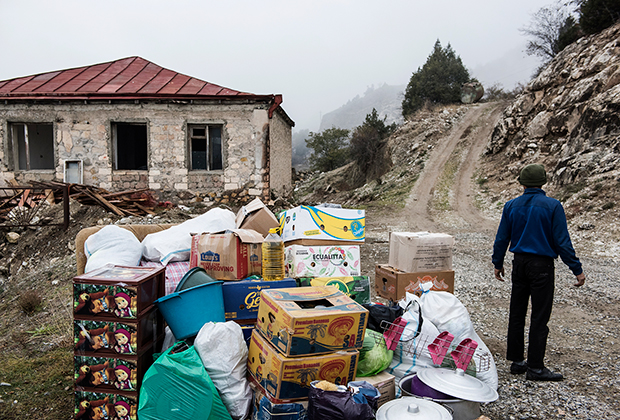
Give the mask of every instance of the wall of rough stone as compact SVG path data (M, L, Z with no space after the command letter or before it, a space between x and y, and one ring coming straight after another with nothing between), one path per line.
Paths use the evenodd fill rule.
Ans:
M282 196L288 195L292 190L292 169L291 165L292 159L292 132L289 125L278 112L274 112L270 126L270 168L269 172L270 186L271 190L277 195Z
M270 185L264 181L270 157L266 156L266 143L270 136L278 145L270 159L277 161L288 161L290 186L290 169L291 127L280 118L268 119L268 104L163 104L153 103L107 104L0 104L0 138L2 142L0 153L0 182L13 178L20 184L32 179L63 180L64 161L79 159L83 160L83 183L114 191L138 188L148 188L169 193L184 192L184 197L195 195L215 200L219 197L235 195L268 198ZM54 123L55 169L42 171L13 171L9 165L9 122L40 123ZM148 170L117 171L113 169L112 125L116 122L147 124L148 148ZM187 135L187 124L222 124L223 170L209 171L190 171ZM283 189L279 182L278 189Z

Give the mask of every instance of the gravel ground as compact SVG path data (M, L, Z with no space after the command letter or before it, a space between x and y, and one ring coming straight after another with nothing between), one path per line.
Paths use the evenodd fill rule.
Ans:
M561 383L525 381L525 375L511 375L505 356L510 285L509 278L503 284L494 278L490 259L494 232L468 232L464 229L447 229L442 231L455 235L456 243L453 261L455 273L455 294L468 310L476 331L491 351L497 367L499 382L499 400L481 406L481 412L492 420L511 419L620 419L620 380L618 376L620 369L619 319L617 261L589 256L575 243L587 277L585 287L573 288L574 276L561 261L556 262L556 290L545 364L552 370L561 372L565 378ZM367 241L362 247L363 272L374 279L374 265L388 262L388 231L407 230L394 215L376 214L367 211ZM507 257L506 270L509 274L511 257Z

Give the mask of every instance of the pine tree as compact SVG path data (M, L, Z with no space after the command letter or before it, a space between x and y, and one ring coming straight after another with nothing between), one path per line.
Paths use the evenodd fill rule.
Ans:
M470 81L469 72L449 44L446 48L442 48L441 43L437 39L433 51L422 68L413 73L405 92L405 96L402 105L402 112L405 117L424 106L427 102L433 104L445 104L459 102L462 85Z

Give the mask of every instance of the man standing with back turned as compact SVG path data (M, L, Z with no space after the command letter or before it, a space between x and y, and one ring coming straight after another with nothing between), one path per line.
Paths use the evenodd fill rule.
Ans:
M541 164L531 164L524 167L517 180L524 186L524 194L507 202L504 207L494 244L492 260L495 270L495 278L504 282L504 258L509 245L513 254L512 287L507 342L507 359L513 362L510 369L512 374L521 374L527 372L525 379L543 381L559 381L563 379L562 374L553 372L544 366L544 359L549 329L547 325L552 311L555 275L554 270L554 261L559 255L576 277L577 282L573 286L580 287L585 283L585 276L581 264L575 253L567 228L566 218L563 207L558 200L548 197L541 188L547 181L545 169ZM527 361L524 360L524 330L528 304L531 297L532 304Z

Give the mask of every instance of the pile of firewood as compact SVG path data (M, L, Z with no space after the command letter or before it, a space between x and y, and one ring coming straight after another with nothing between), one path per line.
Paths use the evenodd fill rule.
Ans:
M57 188L67 185L69 189L69 197L85 205L98 205L111 212L119 216L143 216L147 214L155 214L154 209L158 206L158 202L153 196L149 189L145 189L129 190L113 193L101 188L93 186L81 184L67 184L55 181L37 181L30 183L35 187L45 189L50 189L54 188L54 193L56 202L62 201L62 189Z

